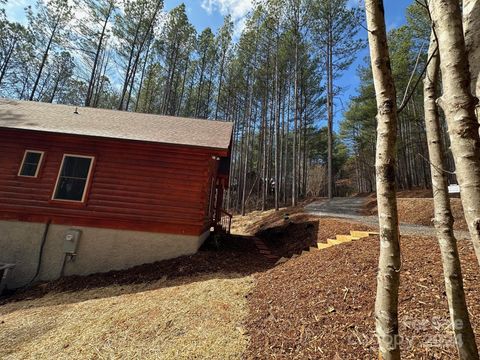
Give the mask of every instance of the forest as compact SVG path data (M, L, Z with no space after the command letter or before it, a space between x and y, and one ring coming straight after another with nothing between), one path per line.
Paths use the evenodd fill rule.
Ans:
M39 1L34 8L25 8L27 23L21 24L8 19L3 9L0 15L0 97L178 116L231 121L235 123L230 184L226 208L243 213L249 209L263 209L293 204L306 197L345 195L375 191L375 119L376 109L372 76L368 57L357 70L361 81L354 97L340 108L338 100L344 90L337 82L366 45L364 10L349 6L347 0L312 1L308 0L271 0L256 2L241 33L234 39L234 24L228 15L216 33L209 27L198 33L190 22L183 4L165 13L162 0L83 0L73 3L63 0ZM397 186L402 189L431 187L424 119L422 75L426 67L430 25L428 14L420 4L414 2L407 10L405 25L393 29L388 33L393 71L398 90L398 102L401 109L398 125L397 153L398 157ZM449 148L445 125L442 120L444 148ZM447 155L448 168L453 169L452 156ZM450 182L455 184L455 176L449 175Z

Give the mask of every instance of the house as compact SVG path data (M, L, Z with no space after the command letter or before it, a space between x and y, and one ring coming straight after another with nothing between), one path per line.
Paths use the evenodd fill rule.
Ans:
M32 102L0 99L0 263L16 264L7 285L11 288L23 286L34 280L52 280L64 275L87 274L127 268L141 264L195 253L210 233L211 227L221 223L223 191L228 183L230 149L232 134L232 123L226 122L192 119Z

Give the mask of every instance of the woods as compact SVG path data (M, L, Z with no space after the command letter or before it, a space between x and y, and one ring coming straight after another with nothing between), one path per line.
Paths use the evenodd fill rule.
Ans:
M52 3L38 2L36 12L29 8L27 25L22 25L5 19L0 76L0 95L5 97L179 116L219 119L235 122L231 183L225 207L242 213L246 209L264 209L294 204L308 196L335 196L375 190L374 170L374 114L372 73L367 65L360 68L361 86L348 105L341 101L345 89L337 81L347 71L367 43L361 36L364 15L360 8L348 6L347 0L332 0L320 3L308 0L291 0L287 3L271 0L256 4L246 20L243 32L234 34L234 23L228 15L216 33L209 27L198 33L189 20L184 4L165 13L162 1L144 0L122 2L114 0L85 0L72 6L60 0ZM416 86L399 119L397 156L399 160L397 178L399 188L430 187L427 148L422 116L422 97L420 88ZM418 77L425 62L424 50L429 26L413 4L408 16L409 23L390 32L394 78L402 80L400 97L405 97L414 86L407 87L410 74ZM448 149L447 130L443 127L442 137ZM37 34L40 22L49 24L43 31ZM447 156L447 165L453 169L452 156Z
M349 6L347 0L331 0L321 3L309 0L291 0L287 3L271 0L256 4L248 16L242 33L236 32L233 20L228 15L217 31L207 28L198 33L188 17L185 5L180 5L166 13L160 0L85 0L72 5L62 0L38 3L34 10L28 7L26 25L10 21L2 11L2 38L0 46L0 93L3 97L179 116L218 119L235 123L231 181L225 207L238 212L254 209L265 209L293 204L308 196L333 196L375 191L375 112L373 73L368 65L359 65L360 85L348 103L341 101L346 88L338 85L338 81L365 49L364 15L360 8ZM396 183L399 189L431 188L430 170L423 106L422 80L427 64L430 20L423 6L414 1L407 9L405 24L388 31L393 77L397 85L398 118L396 154L397 160ZM472 89L476 87L478 48L475 33L478 23L472 15L479 4L472 1L465 3L464 18L466 56L472 58ZM440 138L444 149L448 183L455 183L454 164L446 123L440 113Z
M234 35L234 23L228 15L216 33L209 27L198 33L188 18L185 5L181 5L165 13L162 1L140 0L122 2L113 0L84 0L72 6L63 0L52 2L38 2L35 11L29 7L25 26L3 18L1 64L0 95L4 97L179 116L218 119L235 122L231 184L225 207L242 212L246 209L278 207L296 203L308 195L338 194L335 182L348 157L348 150L334 130L335 98L344 90L335 81L352 63L357 53L366 43L357 36L363 16L359 9L347 7L347 0L334 0L320 4L305 0L290 0L287 5L275 0L267 1L254 6L241 33Z

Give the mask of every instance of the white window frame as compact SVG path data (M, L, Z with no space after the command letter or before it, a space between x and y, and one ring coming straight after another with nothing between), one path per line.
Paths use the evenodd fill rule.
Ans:
M44 151L26 149L24 153L24 154L17 176L21 177L32 178L37 178L39 173L40 168L42 164L44 156ZM23 175L21 174L26 158L28 153L33 153L40 154L40 158L34 175Z
M79 203L84 203L87 194L87 190L89 186L90 182L93 165L95 158L94 156L89 156L74 154L64 154L62 160L58 173L52 195L51 200L56 201L68 202ZM63 167L64 163L66 157L71 157L84 158L91 159L91 160L83 192L82 199L80 200L57 199L55 196Z

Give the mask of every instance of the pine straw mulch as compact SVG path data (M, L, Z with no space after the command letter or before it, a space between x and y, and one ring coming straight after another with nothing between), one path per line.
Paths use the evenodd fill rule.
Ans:
M212 273L178 278L169 281L165 278L141 284L117 285L71 292L51 293L41 298L10 303L0 306L0 359L33 359L37 360L64 359L166 359L219 359L241 359L248 343L243 324L248 312L247 295L254 285L253 276L238 276L222 273Z
M249 297L250 311L247 327L251 340L245 358L253 359L376 359L376 340L374 334L374 307L378 253L378 237L370 237L361 240L304 255L267 271L256 275L256 286ZM404 339L402 345L403 359L451 359L456 357L456 351L453 345L438 246L434 238L402 236L403 265L401 276L400 305L400 331ZM478 343L480 343L480 271L471 245L465 241L460 241L459 246L464 272L465 288ZM358 228L357 224L325 218L326 223L320 222L320 229L325 228L325 235L330 236L328 227L343 231L343 227Z
M428 226L433 226L432 220L434 216L434 207L432 198L397 198L397 202L399 221L403 223L414 224ZM461 199L455 198L450 198L451 206L454 219L454 230L468 230L468 228L464 217L463 208L461 203ZM365 215L377 215L376 198L370 198L365 205Z

